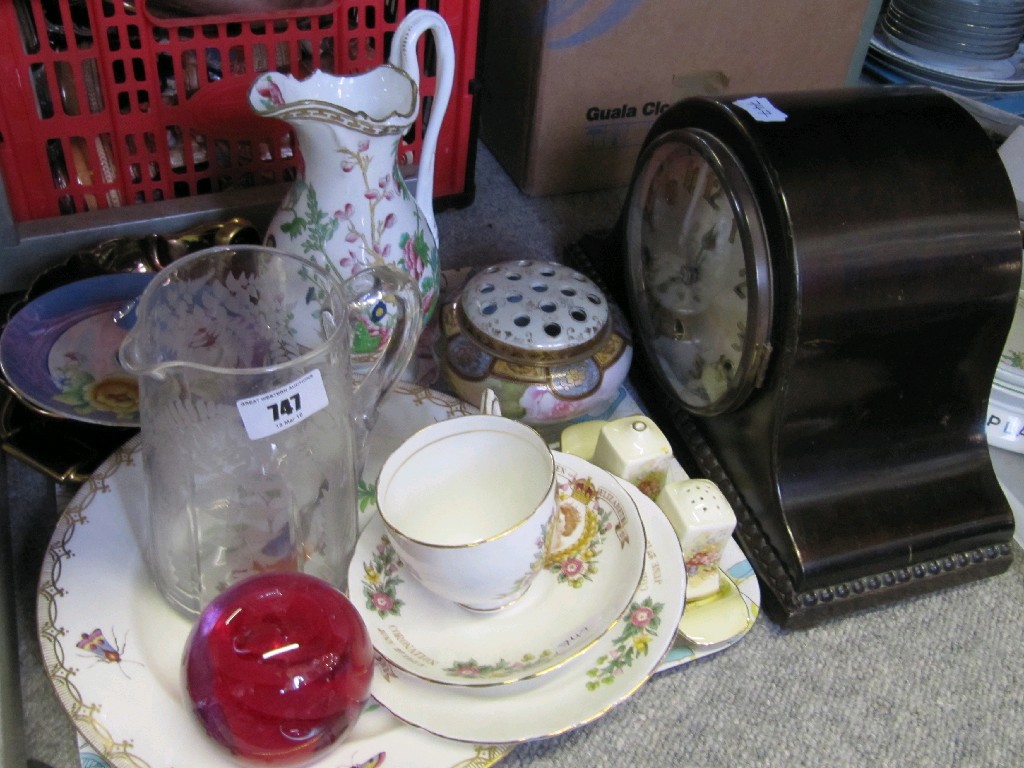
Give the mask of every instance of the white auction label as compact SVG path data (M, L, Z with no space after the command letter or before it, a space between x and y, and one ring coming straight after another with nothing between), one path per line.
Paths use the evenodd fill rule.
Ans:
M247 433L251 440L257 440L280 432L308 418L328 405L328 399L320 371L316 369L292 382L275 390L254 397L238 400L236 404Z
M754 119L760 122L783 122L787 119L787 115L772 104L771 101L764 97L751 97L743 99L737 100L732 103L749 113Z
M986 423L986 435L990 444L998 447L1017 452L1024 452L1024 416L1009 409L998 408L990 402L988 415Z

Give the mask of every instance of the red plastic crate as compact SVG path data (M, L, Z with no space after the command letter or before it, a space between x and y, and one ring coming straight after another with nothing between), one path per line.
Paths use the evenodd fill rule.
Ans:
M163 8L190 6L189 0L6 0L0 3L0 37L6 44L0 70L0 167L15 222L288 181L297 174L301 161L286 123L255 116L246 95L258 73L274 69L301 77L318 68L338 74L362 73L385 62L394 30L407 13L420 6L440 12L451 29L457 55L453 93L438 141L434 195L443 200L470 194L475 117L473 92L480 7L478 0L305 0L303 8L261 12L260 18L236 14L196 17L167 16ZM432 38L426 34L420 44L422 117L406 138L401 157L404 172L414 171L434 87ZM222 0L194 0L191 7L243 7L241 3ZM294 0L282 0L278 6L294 6Z

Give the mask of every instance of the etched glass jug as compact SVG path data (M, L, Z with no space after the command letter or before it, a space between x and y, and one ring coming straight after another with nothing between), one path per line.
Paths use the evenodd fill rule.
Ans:
M142 457L148 496L148 521L143 549L155 581L168 602L187 614L195 614L226 587L252 574L269 571L303 571L343 588L357 533L356 489L363 443L380 399L407 365L423 326L418 292L407 276L385 266L366 270L344 283L308 260L261 246L228 246L201 251L173 263L157 275L139 298L136 322L120 348L122 366L139 377ZM350 317L385 300L396 306L397 330L369 373L355 386L351 374Z

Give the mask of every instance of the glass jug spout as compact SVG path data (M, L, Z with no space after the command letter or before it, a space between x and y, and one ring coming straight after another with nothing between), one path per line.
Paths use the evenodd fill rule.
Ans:
M139 378L146 377L151 377L156 380L163 380L178 370L187 368L189 364L184 362L176 361L158 362L154 363L146 358L145 341L141 334L129 333L122 342L118 352L118 362L127 372Z

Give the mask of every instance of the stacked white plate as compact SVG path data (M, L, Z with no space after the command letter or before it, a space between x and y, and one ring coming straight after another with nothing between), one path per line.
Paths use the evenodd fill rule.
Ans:
M896 0L891 0L880 18L881 30L894 40L943 53L987 59L1006 59L1015 52L1024 34L1024 3L1019 0Z
M685 567L677 537L670 523L651 500L594 465L572 455L556 452L561 542L525 595L509 607L490 613L472 612L428 592L400 561L379 518L376 514L363 529L350 567L348 591L366 623L376 649L384 663L377 668L372 691L374 698L399 718L448 739L481 743L519 742L561 733L597 718L638 689L656 669L673 642L685 602ZM486 705L487 717L472 715Z
M923 84L982 101L991 99L1004 100L1024 92L1024 53L1021 43L1024 38L1024 0L994 0L985 2L966 0L890 0L879 17L867 54L865 69L887 82L907 82Z

